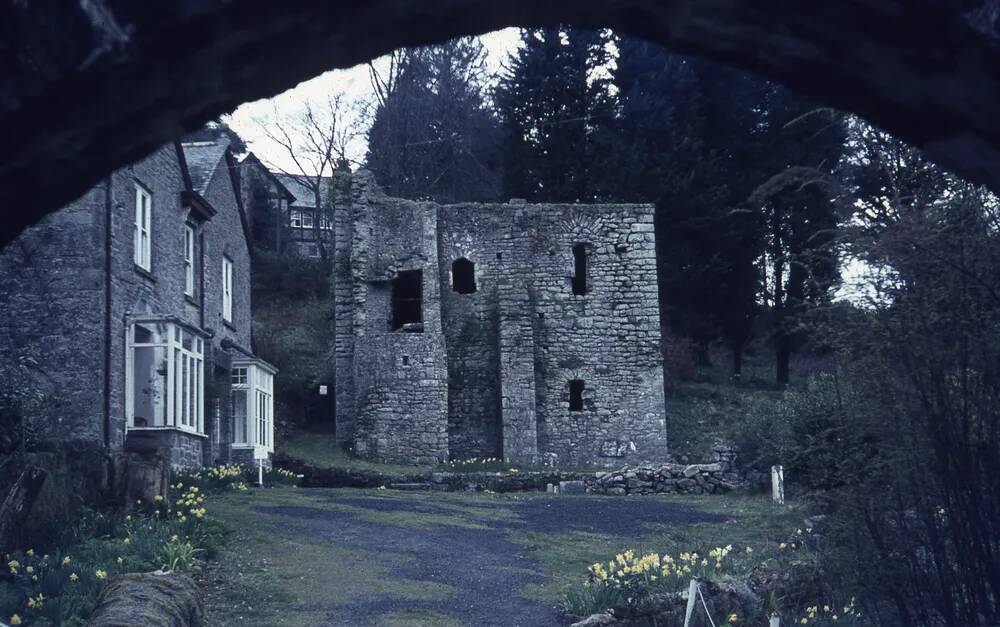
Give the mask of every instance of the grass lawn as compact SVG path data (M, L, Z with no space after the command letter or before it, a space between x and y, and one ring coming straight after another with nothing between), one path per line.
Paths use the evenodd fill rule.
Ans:
M516 463L497 460L487 461L483 459L469 460L458 460L433 466L417 466L386 464L367 461L353 456L338 446L331 430L303 429L290 432L279 442L279 452L317 467L375 471L390 475L411 475L430 471L447 472L504 472L512 468L522 471L547 471L555 469L535 464ZM607 468L595 466L561 467L557 469L566 472L596 472Z
M213 500L212 513L236 531L228 549L203 577L209 593L209 625L411 625L554 624L565 592L582 581L591 562L608 560L625 548L673 553L726 545L753 546L756 559L765 558L800 525L803 514L794 507L777 508L763 496L645 497L616 498L535 493L510 495L284 488L227 494Z
M279 452L317 467L375 471L391 474L410 474L428 470L430 467L383 464L371 462L352 456L337 445L333 431L313 430L297 430L290 433L278 443Z

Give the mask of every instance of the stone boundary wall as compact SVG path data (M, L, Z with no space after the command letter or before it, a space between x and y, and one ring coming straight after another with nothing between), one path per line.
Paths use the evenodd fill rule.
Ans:
M674 464L627 466L615 471L598 473L593 481L588 484L588 492L610 495L659 494L720 494L744 487L745 483L739 473L726 468L724 464L716 462L708 464Z
M767 477L760 473L739 473L730 461L688 465L667 463L655 465L643 464L606 472L533 471L509 472L471 472L467 473L419 471L407 474L392 474L375 471L343 468L319 468L285 456L275 458L275 465L302 475L302 487L355 488L383 488L408 490L519 492L544 491L569 494L586 493L614 496L653 494L720 494L739 489L750 489L767 484Z

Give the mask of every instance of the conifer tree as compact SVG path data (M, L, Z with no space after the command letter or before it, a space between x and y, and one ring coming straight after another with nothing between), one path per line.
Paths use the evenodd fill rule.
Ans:
M404 198L427 199L443 202L497 200L499 191L498 136L497 124L485 100L485 51L478 38L462 38L434 46L399 50L391 56L388 69L380 71L371 66L371 77L376 96L376 104L369 136L366 164L387 193Z
M588 202L601 196L595 175L600 125L611 119L613 102L608 91L609 79L606 73L609 33L562 27L522 29L520 47L509 57L506 71L495 93L495 100L502 126L503 187L507 196L554 202Z

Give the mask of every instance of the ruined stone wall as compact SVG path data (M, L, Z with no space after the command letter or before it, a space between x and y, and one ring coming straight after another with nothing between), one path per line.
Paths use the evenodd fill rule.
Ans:
M437 214L435 205L387 198L371 185L366 174L356 176L352 191L355 195L351 254L353 354L351 381L353 404L355 451L362 456L384 462L432 463L448 459L447 406L447 372L440 312L440 284L434 270L437 266ZM401 271L422 270L422 330L414 333L391 328L391 303L392 281Z
M448 422L449 444L452 459L467 459L475 457L499 457L503 455L501 418L498 279L502 274L504 261L497 235L502 228L502 216L485 216L471 205L468 212L445 206L438 208L439 224L438 247L442 316L447 355L448 379ZM452 263L458 259L466 259L474 264L475 292L466 294L457 293L452 286Z
M535 328L537 400L541 453L555 453L561 465L593 462L615 466L622 460L663 459L667 453L652 205L618 205L596 206L562 205L532 207L535 225L525 233L532 256L529 284L535 297L536 324ZM574 245L585 244L587 259L587 291L584 295L573 294ZM569 410L569 380L584 380L583 411Z
M449 392L452 408L462 406L454 398L499 398L499 403L482 404L451 417L453 432L489 433L501 446L504 457L523 458L556 454L561 464L594 463L611 466L626 460L661 459L666 455L666 446L652 205L492 205L464 204L439 208L440 259L449 366L453 374ZM460 256L476 262L477 293L451 297L450 264ZM586 245L588 290L583 296L573 294L574 245ZM583 411L569 411L569 380L584 380ZM462 334L454 329L470 323L470 315L488 320L495 316L496 326L480 325L480 334ZM461 457L454 447L465 435L452 439L453 457ZM523 418L533 413L537 424L532 425Z
M353 177L340 188L340 194L335 195L333 216L335 238L333 255L332 292L334 298L335 432L337 444L342 447L353 447L354 442L355 404L353 372L354 344L354 316L352 259L354 220L353 208L355 187ZM358 202L364 201L360 196L362 185L360 181L357 186L359 195Z
M338 211L334 287L337 303L337 423L341 441L352 441L362 455L377 459L407 462L436 458L500 457L531 461L556 459L561 464L619 465L623 461L660 460L667 455L652 205L438 205L387 198L377 190L367 172L354 176L351 212ZM398 272L415 269L424 271L424 333L389 332L392 283ZM573 294L574 247L584 245L587 258L587 292ZM455 288L455 261L474 265L474 290ZM570 409L569 381L584 380L583 407L579 412ZM446 415L446 433L440 433Z

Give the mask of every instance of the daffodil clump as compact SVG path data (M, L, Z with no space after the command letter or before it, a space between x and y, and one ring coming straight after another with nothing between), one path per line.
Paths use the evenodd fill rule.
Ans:
M605 564L597 562L588 568L589 576L585 585L602 585L639 591L656 587L674 588L677 583L686 584L692 577L707 578L720 576L724 562L733 550L732 545L710 549L705 555L694 552L682 552L676 558L668 554L649 553L639 556L630 549L616 555L614 559ZM746 547L746 553L752 553L752 548Z
M808 606L800 618L793 622L797 625L854 625L863 624L861 614L855 606L856 599L851 597L849 603L842 605L831 603Z
M692 578L718 578L724 575L737 552L744 559L748 559L753 553L751 546L739 550L730 545L715 547L704 552L688 551L675 555L652 552L639 554L630 549L622 551L606 562L593 563L588 569L588 576L581 589L573 590L567 598L566 607L573 614L580 615L616 608L634 611L647 607L657 594L674 592L684 589ZM737 616L729 623L736 623Z
M509 474L515 474L519 472L519 468L515 466L511 462L495 457L484 457L482 458L474 457L469 459L459 460L452 460L441 465L439 469L445 472L470 473L477 472L505 472Z
M255 466L246 466L239 464L228 464L213 467L179 473L175 474L175 480L179 483L197 486L202 490L211 493L221 492L230 490L243 491L247 490L250 484L256 485L259 479L258 470ZM289 486L294 486L298 484L300 476L291 471L279 468L271 468L264 471L263 476L265 485L270 486L280 485Z
M122 567L95 565L95 545L99 542L115 542L104 540L94 540L81 547L82 555L46 553L29 548L4 555L5 572L0 578L0 621L11 625L50 624L81 624L101 587L110 574L125 572Z

